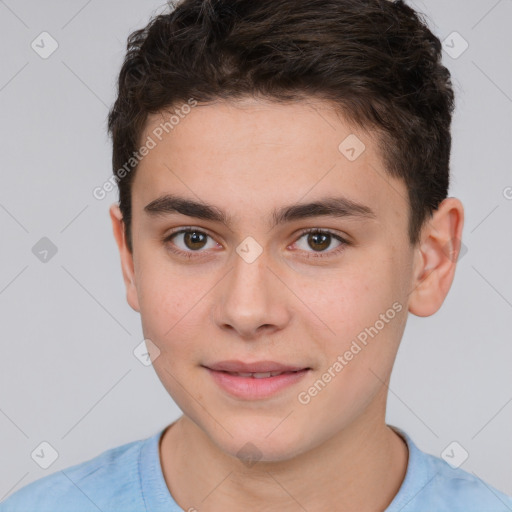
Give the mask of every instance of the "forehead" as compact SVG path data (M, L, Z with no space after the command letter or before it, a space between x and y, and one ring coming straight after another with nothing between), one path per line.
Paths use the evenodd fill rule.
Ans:
M284 104L261 100L250 99L234 102L218 102L206 105L198 105L181 111L178 104L173 111L150 115L140 142L152 139L154 146L138 165L132 195L134 206L141 208L166 193L184 195L192 199L201 199L239 215L248 210L266 216L280 205L340 194L356 202L370 205L380 218L397 218L407 216L407 191L403 182L390 177L386 172L377 144L378 140L376 134L351 125L325 101L306 101Z

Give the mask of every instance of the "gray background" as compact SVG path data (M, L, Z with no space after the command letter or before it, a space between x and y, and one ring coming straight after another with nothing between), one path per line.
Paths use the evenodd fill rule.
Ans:
M143 340L139 316L127 305L117 249L112 235L108 207L117 200L117 190L101 201L94 198L91 191L110 176L111 147L106 133L106 114L115 97L115 80L123 58L126 36L165 8L164 1L0 0L0 130L1 152L0 224L2 245L0 267L1 352L0 367L0 499L37 478L95 456L105 450L153 434L181 414L152 370L133 356L133 349ZM463 238L468 252L460 259L453 286L442 309L431 318L410 317L391 380L387 422L405 429L421 449L439 456L454 439L470 453L461 467L512 495L512 347L510 329L512 317L512 238L510 229L512 216L510 153L512 122L511 22L512 0L438 0L410 3L428 16L431 28L443 40L456 30L470 46L456 59L444 53L444 61L451 70L458 100L453 127L452 182L450 195L460 197L467 211ZM45 440L57 450L59 457L48 469L39 468L30 455ZM30 47L43 30L49 32L60 46L45 60ZM50 238L58 252L43 263L31 251L42 237ZM460 53L462 41L451 35L452 52Z

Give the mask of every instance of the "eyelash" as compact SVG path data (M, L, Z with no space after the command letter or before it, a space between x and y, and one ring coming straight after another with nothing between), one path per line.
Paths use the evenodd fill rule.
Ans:
M309 228L302 231L294 243L299 240L305 235L310 233L330 235L341 243L338 247L330 251L324 251L316 252L302 251L306 253L305 259L316 258L326 258L338 255L341 252L352 243L350 242L339 235L327 229L313 228ZM193 232L203 234L210 238L214 238L207 233L192 226L187 226L165 236L162 241L168 246L170 251L182 257L189 259L198 257L201 258L204 251L182 251L181 249L177 249L174 244L170 243L171 241L176 235L189 232Z

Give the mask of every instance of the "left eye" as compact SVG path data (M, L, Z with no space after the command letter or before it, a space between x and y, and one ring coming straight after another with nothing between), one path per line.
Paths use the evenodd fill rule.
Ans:
M336 249L347 244L347 242L341 237L329 231L317 230L310 230L303 233L295 244L299 245L299 249L309 252L308 247L314 250L313 252L321 253L326 252L336 252ZM330 247L333 241L333 239L338 242L332 251L326 251L326 249ZM299 243L300 239L305 239L305 243L301 247Z

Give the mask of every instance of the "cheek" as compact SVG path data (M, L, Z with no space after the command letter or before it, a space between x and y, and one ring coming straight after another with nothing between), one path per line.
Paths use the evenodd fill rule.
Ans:
M383 307L385 309L392 304L393 291L390 287L390 283L386 282L382 279L381 273L389 271L374 266L367 268L359 268L341 269L327 281L320 286L319 282L313 283L304 295L313 309L331 325L337 336L345 337L349 334L353 334L355 330L362 330L369 322L373 323L377 318Z
M201 332L205 331L206 313L200 298L204 296L204 287L194 279L188 280L176 275L166 275L166 269L159 270L156 266L152 266L143 274L144 278L139 289L139 298L142 326L144 338L149 339L158 347L159 355L153 362L153 367L163 386L182 410L188 411L190 394L200 401L202 389L186 376L191 367L201 360Z
M145 337L153 339L156 344L164 348L182 340L192 340L194 336L194 329L198 329L206 320L202 316L207 315L204 306L205 292L211 288L209 280L203 277L187 277L187 273L178 272L174 269L162 267L157 264L148 264L142 271L137 288L142 324Z
M400 282L400 270L395 259L390 256L386 257L381 250L379 258L370 255L366 260L361 259L358 266L348 267L328 281L324 283L325 287L312 286L305 292L311 308L329 329L325 338L323 350L332 364L338 356L348 351L347 357L358 361L366 367L375 364L387 366L391 363L404 328L406 311L403 287Z

